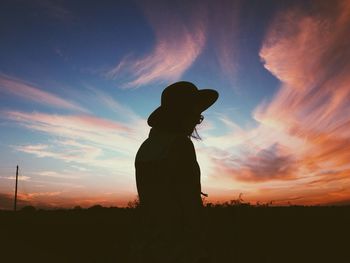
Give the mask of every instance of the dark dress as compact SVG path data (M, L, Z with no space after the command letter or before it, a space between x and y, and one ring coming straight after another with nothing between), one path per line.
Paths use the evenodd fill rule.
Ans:
M192 141L185 135L166 132L152 128L148 137L137 152L135 163L137 188L139 197L141 214L143 227L143 231L139 236L141 247L139 253L143 255L139 261L144 263L148 260L152 260L152 262L196 262L198 258L202 257L204 252L200 244L202 240L201 226L202 208L200 176L200 170L196 158L195 150Z

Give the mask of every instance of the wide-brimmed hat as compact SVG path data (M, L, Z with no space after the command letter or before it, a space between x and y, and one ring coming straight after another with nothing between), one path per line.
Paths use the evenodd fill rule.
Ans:
M208 108L217 100L219 95L218 92L212 89L203 89L199 90L193 83L185 81L181 81L172 84L164 89L161 96L161 105L155 110L151 113L147 121L149 126L153 127L163 120L165 118L170 118L176 116L183 116L187 114L191 111L192 113L195 112L199 114L204 111Z

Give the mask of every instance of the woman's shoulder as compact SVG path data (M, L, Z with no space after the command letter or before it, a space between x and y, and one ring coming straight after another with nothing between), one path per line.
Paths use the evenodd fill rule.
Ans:
M186 136L182 135L170 134L171 135L163 134L151 134L151 136L143 142L138 151L136 155L136 161L149 161L162 159L166 159L167 157L174 158L180 158L182 157L187 158L195 154L193 144L190 138Z
M185 136L179 136L175 138L172 145L175 147L180 148L184 148L184 149L188 148L189 149L193 149L194 147L193 143L189 137Z

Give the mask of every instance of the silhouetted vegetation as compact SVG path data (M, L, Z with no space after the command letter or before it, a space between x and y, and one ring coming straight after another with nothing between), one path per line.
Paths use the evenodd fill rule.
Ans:
M207 222L207 227L202 230L207 232L207 242L213 262L223 263L230 262L284 262L349 262L348 245L348 239L350 232L350 206L326 207L306 207L302 206L276 207L267 204L251 205L242 201L235 200L222 204L209 204L204 208ZM137 207L137 201L132 201L128 208L105 208L99 205L86 209L76 207L70 210L65 209L46 211L30 207L26 207L15 213L10 211L0 211L1 239L1 262L111 262L134 262L131 248L135 242L135 232L140 230L141 225L139 221L138 210L130 207Z
M104 207L100 205L96 205L89 207L88 210L93 210L97 211L103 209Z
M78 205L79 206L76 206L72 209L77 210L82 210L83 208L82 207Z
M33 206L23 206L25 207L21 208L21 211L24 212L32 212L36 211L36 208Z

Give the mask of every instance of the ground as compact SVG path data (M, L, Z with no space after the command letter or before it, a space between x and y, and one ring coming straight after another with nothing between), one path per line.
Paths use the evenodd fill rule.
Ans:
M206 245L213 262L269 263L300 262L325 262L346 263L350 262L349 244L350 230L350 206L336 207L302 207L298 206L280 207L231 206L233 207L215 207L205 208L208 224ZM133 208L108 208L96 207L92 209L60 210L50 211L28 209L14 213L9 211L0 211L1 239L0 243L1 247L0 262L93 262L99 262L103 263L114 262L132 263L133 256L130 248L135 232L139 230L138 210Z

